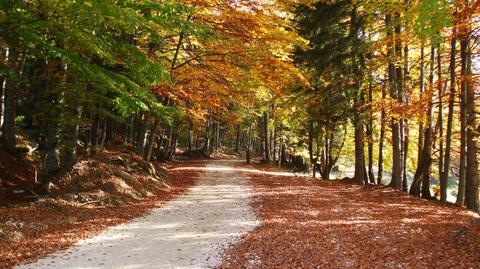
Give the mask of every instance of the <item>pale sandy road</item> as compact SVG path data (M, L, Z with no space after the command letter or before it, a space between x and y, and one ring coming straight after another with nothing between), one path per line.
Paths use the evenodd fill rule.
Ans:
M196 186L192 187L187 193L152 211L149 215L109 229L94 237L79 242L67 250L50 255L34 263L16 267L20 269L87 269L108 268L125 269L148 268L206 268L213 267L219 263L224 250L241 236L254 228L258 222L250 206L250 202L252 191L248 184L248 177L241 173L232 169L233 161L213 161L205 167Z

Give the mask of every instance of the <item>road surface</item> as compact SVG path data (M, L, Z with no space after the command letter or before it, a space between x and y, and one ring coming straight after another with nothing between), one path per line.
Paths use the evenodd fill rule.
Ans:
M148 215L109 229L94 237L79 242L65 251L54 253L34 263L17 267L19 269L84 269L107 268L125 269L148 268L210 268L219 264L223 253L229 244L235 243L241 235L251 230L259 223L250 205L252 193L247 176L233 169L234 161L212 161L203 170L197 184L183 195L155 209Z

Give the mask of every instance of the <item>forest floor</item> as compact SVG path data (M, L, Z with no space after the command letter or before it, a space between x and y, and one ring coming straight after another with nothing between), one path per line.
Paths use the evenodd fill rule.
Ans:
M253 206L261 223L256 229L242 238L239 244L233 246L227 251L221 268L480 268L480 223L477 215L452 205L443 205L436 201L428 201L413 197L387 187L353 185L338 181L322 181L309 178L279 173L276 168L243 165L236 168L249 176L254 192Z
M157 164L153 167L142 162L140 157L132 153L131 149L119 145L102 151L89 157L81 158L71 172L63 173L56 178L50 196L38 196L33 189L33 179L35 175L35 165L27 158L18 160L0 152L0 166L4 166L0 191L0 235L0 268L11 268L16 265L31 262L59 250L64 250L81 239L92 237L105 229L145 215L155 208L182 194L195 184L199 173L196 169L176 170L173 168L188 167L192 168L205 166L204 161L179 161L161 165Z
M103 205L90 205L86 207L17 207L1 209L0 225L21 215L21 222L28 226L38 222L47 228L26 233L24 238L15 243L0 244L0 268L8 268L44 257L35 263L19 268L203 268L207 267L230 268L480 268L480 223L477 215L452 205L446 205L413 197L387 187L353 185L338 181L320 181L286 172L276 168L259 165L244 165L241 161L226 160L190 161L168 165L167 170L171 177L172 190L146 199L115 206ZM52 219L58 219L60 224L52 223Z

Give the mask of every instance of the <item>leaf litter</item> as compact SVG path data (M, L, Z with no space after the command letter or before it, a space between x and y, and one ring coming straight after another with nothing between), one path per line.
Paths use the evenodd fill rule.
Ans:
M452 205L443 205L437 202L422 200L384 186L359 186L336 181L326 181L314 180L306 177L284 176L266 171L260 172L245 172L250 176L254 194L253 206L261 222L257 228L243 237L241 241L227 250L223 263L219 268L480 268L480 223L477 215ZM239 168L250 171L259 167L246 165Z

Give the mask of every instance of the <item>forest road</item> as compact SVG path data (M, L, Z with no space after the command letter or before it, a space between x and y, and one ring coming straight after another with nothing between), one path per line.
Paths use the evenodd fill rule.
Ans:
M197 184L184 194L155 209L146 216L132 220L126 223L106 230L94 237L80 241L65 251L54 253L34 263L16 267L20 269L55 269L86 269L109 268L123 269L150 268L208 268L213 267L221 263L223 253L229 244L235 243L240 236L256 227L259 223L250 205L252 191L249 185L249 178L241 172L234 170L235 161L211 161L203 168L177 168L181 169L202 169Z

